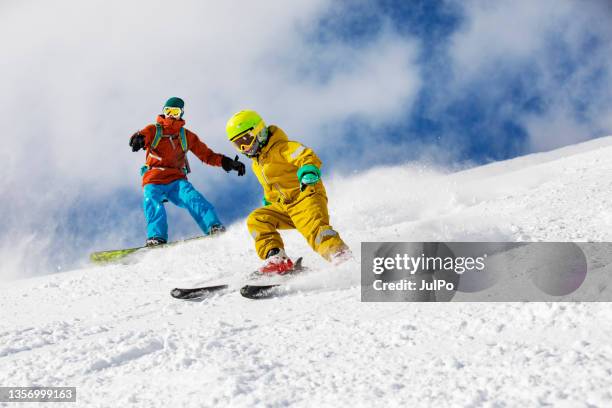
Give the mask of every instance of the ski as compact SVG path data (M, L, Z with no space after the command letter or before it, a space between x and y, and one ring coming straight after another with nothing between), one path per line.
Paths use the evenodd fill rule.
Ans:
M279 277L282 281L278 283L263 285L253 283L244 285L239 290L240 294L244 297L252 299L260 299L269 298L278 295L282 284L286 281L282 278L287 278L293 275L308 270L302 264L302 256L296 260L293 271ZM229 284L222 284L220 285L206 286L191 288L174 288L170 293L173 298L184 300L198 300L203 299L215 293L230 289ZM259 278L263 275L257 271L253 276Z
M225 284L220 285L208 286L201 287L191 288L174 288L171 292L171 296L177 299L186 300L195 300L204 298L210 295L224 290L229 288L229 285Z
M240 288L240 293L243 297L251 299L261 299L270 298L278 295L279 291L281 287L281 284L274 284L270 285L246 285Z

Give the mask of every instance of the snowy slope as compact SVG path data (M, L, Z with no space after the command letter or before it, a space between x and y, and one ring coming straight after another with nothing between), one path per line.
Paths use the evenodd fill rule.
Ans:
M248 301L234 292L197 303L175 301L167 294L171 288L210 281L238 281L241 273L258 265L246 228L239 222L219 239L190 242L178 247L149 252L133 264L91 268L0 284L0 385L78 386L78 406L138 406L149 407L188 406L464 406L612 406L612 306L604 303L465 304L359 303L359 266L356 260L333 270L308 250L298 233L285 234L289 255L306 255L306 263L319 271L297 279L296 286L304 291L272 300ZM327 181L332 221L359 257L360 241L425 240L612 240L612 136L579 145L450 174L415 165L398 168L380 168L346 179L334 177Z

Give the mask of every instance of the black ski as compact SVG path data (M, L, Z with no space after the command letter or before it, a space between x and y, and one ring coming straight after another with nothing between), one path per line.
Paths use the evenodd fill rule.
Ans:
M251 299L263 299L273 297L277 295L281 286L280 284L275 284L271 285L247 285L243 286L240 290L240 294L244 297Z
M193 300L200 299L212 294L229 288L229 285L224 284L224 285L207 286L194 288L174 288L171 292L171 296L177 299L188 300Z
M192 288L174 288L171 292L171 296L177 299L186 300L201 300L213 294L226 290L230 288L226 283L221 285L207 286ZM240 294L244 297L252 299L261 299L273 297L280 293L281 283L277 284L271 284L265 285L249 284L245 285L240 288ZM302 265L302 256L296 260L293 270L283 276L287 277L306 270ZM255 276L260 277L261 273L257 272Z

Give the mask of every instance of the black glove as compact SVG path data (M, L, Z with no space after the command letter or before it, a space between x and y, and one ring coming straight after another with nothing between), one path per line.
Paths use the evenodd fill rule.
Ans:
M143 135L138 132L135 132L131 137L129 141L129 145L132 147L132 151L135 152L145 147L145 139L144 135Z
M245 173L245 165L241 162L238 160L238 156L237 154L234 160L233 158L233 160L228 157L224 156L222 158L222 162L221 164L223 169L227 172L229 172L233 170L237 171L238 175L239 176L243 176Z

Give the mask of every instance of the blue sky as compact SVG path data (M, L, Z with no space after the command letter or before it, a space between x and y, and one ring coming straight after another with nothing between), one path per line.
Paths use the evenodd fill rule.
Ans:
M6 2L0 5L0 33L11 39L4 53L2 109L11 112L12 133L1 156L6 170L1 184L0 257L10 260L0 277L29 275L75 265L94 249L141 244L145 237L138 172L143 154L133 154L127 145L129 134L153 121L166 97L177 95L186 99L186 124L212 148L227 155L235 154L223 136L224 123L234 111L246 108L258 109L268 122L282 126L290 136L313 147L324 161L324 174L356 172L376 166L418 161L453 167L479 164L544 150L612 134L611 27L612 8L607 1L325 1L284 2L272 0L254 5L244 1L227 4L187 1L170 14L162 1L108 2L59 0L52 5L33 2ZM214 203L226 224L242 218L260 202L261 190L252 175L241 179L210 167L195 166L190 180ZM198 235L198 229L185 211L169 207L172 239Z
M610 112L610 77L606 64L611 61L606 55L609 51L610 30L605 28L612 16L612 8L604 2L593 2L580 19L561 15L548 29L534 32L539 38L527 38L528 41L541 42L532 52L518 56L494 55L479 67L477 74L462 78L460 67L453 59L456 36L472 27L474 17L459 2L439 1L381 1L364 12L358 8L322 19L315 39L324 42L339 38L347 42L371 41L387 22L405 39L418 38L420 46L417 59L423 83L414 102L405 112L404 121L394 120L384 123L382 135L391 140L420 141L429 144L453 144L456 149L453 159L478 163L506 159L531 152L565 145L565 141L545 143L535 146L529 143L530 130L523 117L532 115L544 117L554 109L556 102L567 104L564 113L584 127L583 139L610 132L610 122L600 123L598 112ZM577 25L578 33L563 35L565 23ZM547 17L546 5L553 8L565 2L550 3L542 2L543 8L540 17ZM600 60L586 68L584 63L594 57ZM488 45L483 43L481 53L486 54ZM518 24L511 30L523 30ZM484 55L479 59L486 60L488 56ZM474 3L485 6L486 2Z

